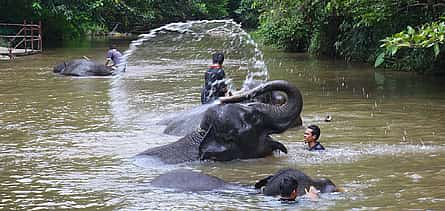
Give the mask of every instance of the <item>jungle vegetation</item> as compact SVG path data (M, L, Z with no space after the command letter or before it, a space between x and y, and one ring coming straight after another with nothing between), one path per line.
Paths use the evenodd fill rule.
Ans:
M439 0L173 0L85 0L81 1L67 0L1 0L0 5L0 22L21 22L25 19L32 21L42 20L44 27L44 37L49 40L60 39L69 39L89 34L95 35L106 33L116 28L120 32L142 33L159 26L171 22L201 19L217 19L230 18L242 23L243 27L252 29L264 44L290 51L307 52L315 56L341 57L348 61L367 62L377 67L408 71L424 72L429 71L445 71L445 0Z

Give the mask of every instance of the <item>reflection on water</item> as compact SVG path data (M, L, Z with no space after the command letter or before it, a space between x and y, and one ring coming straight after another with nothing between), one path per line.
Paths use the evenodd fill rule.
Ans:
M133 156L148 148L176 141L179 137L162 134L165 126L156 124L171 113L193 108L200 104L199 92L203 82L203 72L211 61L207 50L195 54L192 48L182 49L180 45L172 55L159 49L151 50L146 60L155 62L130 63L128 71L117 78L75 78L58 76L51 73L52 66L61 61L86 55L98 61L103 60L108 44L102 41L89 45L47 50L44 54L0 62L0 190L0 209L65 209L80 208L103 209L180 209L185 210L208 209L292 209L367 210L385 208L390 210L409 209L423 209L441 210L445 207L444 176L445 149L444 120L445 104L443 78L420 76L404 73L376 72L369 67L358 64L346 64L341 61L315 60L300 54L292 54L269 50L263 53L269 79L285 79L298 86L304 94L303 125L318 124L322 130L321 141L327 150L321 153L306 152L302 138L302 130L294 129L274 136L288 147L289 153L267 158L226 162L198 162L175 165L165 165ZM258 180L284 167L299 168L314 177L327 177L346 190L342 193L322 195L322 201L314 202L302 200L298 204L283 205L274 198L257 194L250 187ZM240 189L220 190L216 192L184 193L150 187L150 181L160 174L179 168L196 169L238 185ZM247 73L240 69L241 57L229 55L224 69L236 88L241 87ZM325 115L333 116L332 122L323 122ZM128 49L128 41L120 44L122 50Z

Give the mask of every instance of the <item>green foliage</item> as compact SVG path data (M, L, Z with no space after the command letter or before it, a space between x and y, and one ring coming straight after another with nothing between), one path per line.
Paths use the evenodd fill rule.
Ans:
M375 66L422 72L442 65L445 58L443 42L443 22L438 19L445 16L445 4L440 0L421 1L417 0L178 0L174 1L156 0L85 0L81 1L65 0L0 0L0 20L11 22L34 21L43 20L45 39L67 39L88 34L103 34L118 25L118 31L133 32L145 32L152 28L171 22L199 19L210 19L233 18L247 27L259 27L255 34L260 36L263 43L292 51L308 51L314 55L342 56L348 61L358 61L373 62Z
M439 56L442 51L443 46L445 42L445 21L435 21L437 22L427 23L416 29L410 26L408 26L406 30L395 34L382 40L383 44L380 46L383 50L376 59L375 64L375 68L385 63L386 66L389 67L402 70L422 72L426 70L431 70L434 64L438 62Z
M201 1L197 1L199 5L200 3L201 12L208 18L213 19L218 18L227 17L229 13L227 6L228 6L229 2L228 0L202 0Z
M273 22L269 22L268 24L262 24L260 28L260 32L263 36L265 44L275 45L275 46L289 50L296 51L302 51L306 49L309 43L309 30L305 27L303 27L302 19L297 16L297 17L285 19L279 19Z
M260 13L260 23L259 30L266 44L272 45L289 50L308 50L311 54L318 55L342 56L348 61L355 61L374 62L379 65L383 64L387 67L391 67L387 58L392 49L381 54L382 50L379 49L380 41L386 37L401 31L409 25L416 26L437 21L439 17L445 15L445 4L441 1L435 0L429 1L407 0L277 0L254 0L253 4ZM418 42L430 47L417 48L411 51L403 50L398 56L404 58L404 65L399 64L395 67L404 69L408 66L413 66L416 71L430 67L426 64L438 63L434 60L430 60L429 55L439 55L442 49L442 45L431 43L425 35L412 37Z
M235 20L242 23L243 27L248 28L255 28L258 26L260 13L258 12L260 11L255 8L255 0L241 0L239 4L234 11L234 15Z
M306 6L305 1L284 0L278 1L266 0L268 1L256 1L254 6L263 10L259 18L260 22L259 32L262 34L265 44L273 45L287 50L296 51L301 51L306 50L309 45L310 39L311 26L305 18Z
M137 31L141 30L145 32L152 28L171 22L182 21L197 19L215 19L226 18L233 14L239 5L239 1L233 0L178 0L174 1L156 0L84 0L80 1L66 0L8 0L4 1L0 1L0 19L9 22L21 22L24 20L42 20L44 27L44 38L49 39L69 39L73 37L78 37L87 34L100 34L108 32L117 25L118 30L128 32Z
M331 11L332 5L329 1L323 0L289 0L271 1L273 0L263 1L257 0L253 5L261 11L260 20L260 25L259 30L263 36L266 44L273 45L287 50L296 51L308 51L317 55L326 54L331 55L335 54L333 44L335 40L338 29L338 17Z
M356 1L346 0L341 1L336 1L333 7L337 13L343 17L343 21L339 28L340 32L335 45L338 53L348 60L355 60L369 62L373 62L376 64L382 63L384 59L379 48L380 41L386 37L402 30L408 25L419 25L436 20L444 12L445 5L441 5L436 1L424 1L420 2L416 0L376 0L372 1L360 0ZM422 54L417 49L415 55Z

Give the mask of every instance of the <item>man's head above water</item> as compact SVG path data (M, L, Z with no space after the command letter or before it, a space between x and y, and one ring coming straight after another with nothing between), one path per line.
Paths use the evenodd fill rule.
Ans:
M298 185L297 181L294 180L290 178L283 178L283 180L280 185L280 200L289 201L293 201L296 199L297 195L297 191Z
M218 53L214 53L212 56L212 60L213 64L217 64L222 65L224 61L224 54L221 52L216 52Z
M304 133L304 139L306 143L310 142L314 142L318 140L320 135L320 128L316 125L309 125Z

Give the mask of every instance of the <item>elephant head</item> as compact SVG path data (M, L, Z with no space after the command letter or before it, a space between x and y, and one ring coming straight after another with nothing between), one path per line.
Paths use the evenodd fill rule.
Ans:
M290 128L302 124L300 116L303 103L302 97L300 92L296 87L285 81L270 81L243 94L229 97L220 98L220 104L208 108L205 112L198 129L190 133L176 142L166 145L150 149L139 154L154 156L159 158L166 163L176 163L195 160L211 160L224 161L238 159L258 158L270 155L277 150L287 153L286 147L282 144L272 139L269 135L276 133L281 133ZM286 95L286 99L284 103L278 104L267 104L259 102L243 103L264 93L273 91L280 91Z
M53 68L53 72L56 73L61 73L66 67L66 62L64 62L62 63L57 65Z
M209 131L206 137L201 143L199 152L202 159L221 160L230 160L239 158L243 159L264 157L273 153L273 151L278 150L287 153L287 149L280 143L274 140L269 136L270 134L281 133L292 127L302 125L302 121L300 115L303 104L303 100L300 92L296 87L285 81L273 81L261 85L241 95L220 98L222 105L209 108L206 112L200 126L201 130ZM285 102L280 104L267 104L259 102L254 102L245 104L235 103L251 99L266 92L276 92L278 91L282 92L287 96Z
M271 196L280 195L280 188L284 180L288 179L297 184L298 183L297 192L299 196L306 194L305 190L309 190L310 186L313 186L322 193L340 192L343 191L339 188L329 179L324 178L320 179L313 179L307 175L303 172L297 169L286 168L280 170L276 173L260 180L254 185L256 189L262 189L263 194Z

